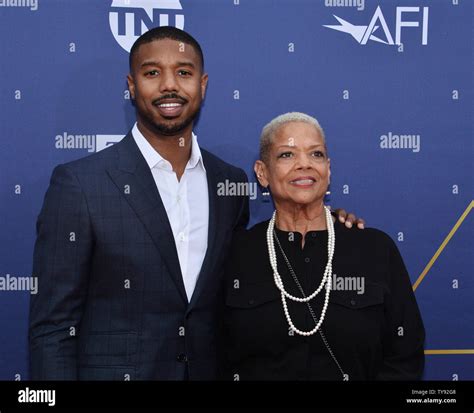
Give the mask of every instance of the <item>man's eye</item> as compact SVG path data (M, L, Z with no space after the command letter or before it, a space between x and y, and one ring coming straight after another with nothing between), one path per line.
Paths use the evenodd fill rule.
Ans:
M180 70L178 71L179 75L184 76L190 76L191 74L191 72L184 70Z
M154 76L158 75L159 72L156 70L152 70L148 72L147 71L146 75Z
M291 152L284 152L280 154L279 153L278 158L289 158L294 154Z

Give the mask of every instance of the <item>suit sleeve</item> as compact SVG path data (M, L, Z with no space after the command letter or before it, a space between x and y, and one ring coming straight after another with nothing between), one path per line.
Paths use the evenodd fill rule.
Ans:
M377 377L378 380L400 380L409 381L421 379L424 367L424 347L425 331L420 313L411 284L410 279L402 258L394 242L389 238L390 292L387 297L385 312L385 324L383 344L383 364Z
M38 277L38 293L31 296L29 328L30 376L32 380L77 380L77 337L86 296L93 241L87 203L78 180L67 166L59 165L53 172L51 179L37 223L37 237L35 245L33 263L33 276Z
M246 229L248 224L250 215L249 204L249 196L243 196L239 197L240 201L240 208L235 225L234 226L234 230L242 229ZM237 182L242 182L248 185L249 183L247 175L242 169L239 169L239 174Z

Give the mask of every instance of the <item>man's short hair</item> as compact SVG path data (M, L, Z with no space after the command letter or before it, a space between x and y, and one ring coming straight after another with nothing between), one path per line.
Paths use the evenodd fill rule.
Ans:
M135 42L130 50L129 59L130 72L132 69L132 62L140 46L157 40L168 39L179 41L189 45L193 47L200 58L202 70L204 67L204 56L201 47L195 38L186 32L173 26L160 26L162 27L157 27L150 30L141 35Z

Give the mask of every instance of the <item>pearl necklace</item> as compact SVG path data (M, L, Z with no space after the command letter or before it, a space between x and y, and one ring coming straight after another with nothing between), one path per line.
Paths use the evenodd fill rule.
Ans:
M332 260L334 255L335 243L335 237L334 226L329 208L324 207L328 232L328 259L322 280L318 288L310 295L306 297L297 297L290 294L285 290L282 279L278 272L276 252L274 242L274 231L276 216L275 210L269 222L267 230L267 242L270 264L273 270L275 284L280 291L284 313L291 329L298 334L305 336L309 336L318 331L324 320L329 301L329 296L331 289L332 267ZM302 331L296 328L293 323L290 316L287 305L286 298L296 302L308 302L316 296L321 290L325 286L325 300L319 320L315 327L310 331Z

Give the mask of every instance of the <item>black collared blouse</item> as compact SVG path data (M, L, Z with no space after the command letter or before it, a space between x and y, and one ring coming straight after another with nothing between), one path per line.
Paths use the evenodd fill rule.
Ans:
M225 305L222 313L223 361L223 377L230 380L344 380L368 380L419 380L424 369L424 328L408 274L396 245L388 235L376 229L348 229L340 223L335 223L335 253L333 261L333 287L322 329L328 345L341 368L336 363L318 332L308 337L300 336L291 330L284 314L280 292L275 284L268 257L266 235L268 220L246 230L235 234L225 276ZM327 261L327 231L311 231L306 234L304 249L301 245L301 234L275 230L282 247L306 295L310 295L320 284ZM287 300L289 311L294 324L300 330L309 331L316 325L306 304ZM279 271L286 289L291 295L302 296L275 241ZM315 314L318 319L322 311L325 289L310 302Z

